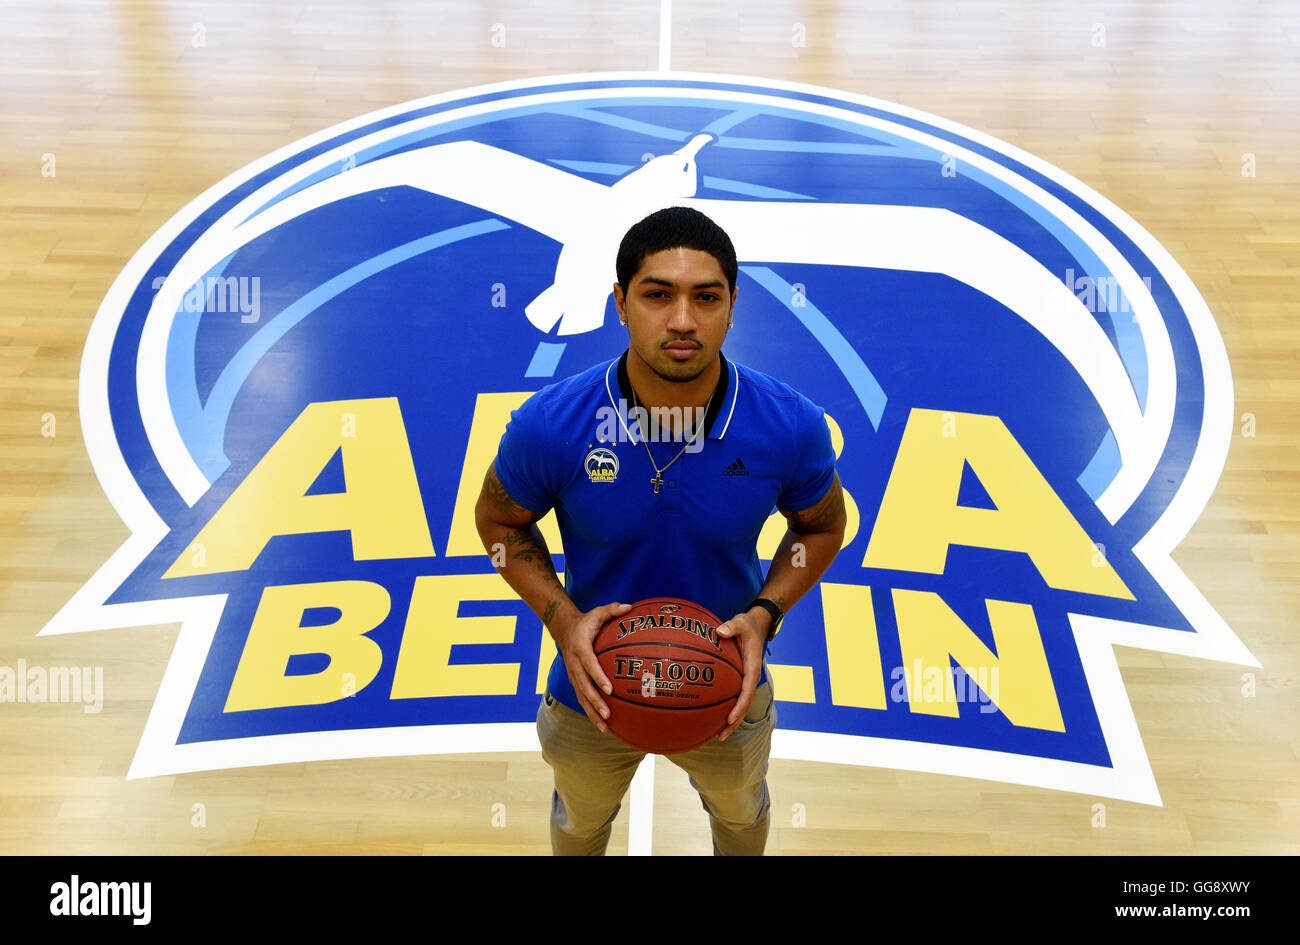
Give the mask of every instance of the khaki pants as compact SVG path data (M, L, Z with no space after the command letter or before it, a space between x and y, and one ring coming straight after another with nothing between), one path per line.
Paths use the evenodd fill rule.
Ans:
M539 710L537 725L544 758L555 774L551 819L552 846L554 855L604 855L622 799L645 752L627 746L611 733L600 731L588 718L554 699L547 690ZM691 785L699 792L705 811L709 813L715 855L762 855L769 830L769 796L765 779L776 716L770 672L767 681L756 690L746 717L724 743L716 739L689 752L664 756L688 773Z

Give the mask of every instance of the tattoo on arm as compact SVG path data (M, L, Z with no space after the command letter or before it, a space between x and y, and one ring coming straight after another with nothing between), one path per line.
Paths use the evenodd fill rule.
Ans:
M539 517L530 510L519 505L511 497L500 481L495 471L495 464L489 466L484 480L481 496L488 502L493 509L498 511L513 522L521 520L535 520Z
M488 517L494 525L507 529L503 537L506 548L506 567L514 560L530 563L546 578L549 586L563 590L549 553L535 524L542 517L531 510L521 506L512 499L496 475L495 462L490 465L484 478L480 499L480 509L485 505L490 512Z
M811 508L795 512L782 511L792 530L806 534L831 531L844 524L846 517L842 488L837 473L830 487L821 501Z
M544 626L551 630L550 625L567 599L566 591L558 576L546 542L536 524L542 516L514 501L496 474L495 460L488 467L475 511L475 518L480 537L493 555L493 562L507 582L532 606L541 605L540 615ZM532 568L520 567L519 561ZM504 561L498 556L503 549Z
M534 526L530 525L508 533L505 537L507 547L507 563L511 559L531 563L547 578L550 585L561 588L549 551L539 541Z

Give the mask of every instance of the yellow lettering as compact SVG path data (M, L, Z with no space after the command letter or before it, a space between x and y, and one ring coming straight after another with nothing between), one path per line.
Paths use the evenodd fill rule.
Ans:
M488 616L458 617L457 612L462 600L512 600L516 595L497 573L464 575L427 575L416 578L406 627L402 639L391 695L393 699L475 695L513 695L518 691L519 663L450 664L452 648L459 644L512 643L515 635L516 618L512 616Z
M322 704L336 701L368 685L377 674L383 660L380 645L364 635L380 625L392 605L387 591L379 584L361 581L342 581L265 587L226 701L224 712ZM329 657L328 667L309 675L284 675L292 655L323 654ZM300 624L306 610L325 607L339 609L340 618L330 625L305 627Z
M887 708L876 625L870 587L821 582L821 591L831 689L831 702L836 705L864 708L883 709Z
M786 702L794 702L811 704L816 702L815 683L812 666L803 665L791 665L768 663L768 669L771 674L774 698Z
M1014 725L1058 732L1066 731L1032 606L1026 604L986 600L996 652L992 652L934 592L894 589L893 596L911 712L957 718L959 714L950 661L954 659L972 679L992 681L984 693ZM938 692L927 684L938 683Z
M536 691L539 695L545 692L551 666L558 654L556 645L548 630L543 626L540 643L539 654L538 672L536 682Z
M216 512L194 541L206 550L200 566L187 549L164 574L168 578L248 569L274 536L348 530L351 534L354 560L434 556L434 552L397 398L310 403ZM347 490L341 493L313 495L306 494L334 454L341 449Z
M942 574L950 544L1024 552L1029 556L1050 587L1132 600L1134 597L998 417L959 413L954 414L914 408L910 414L862 566ZM997 509L972 508L957 504L964 463L969 463Z

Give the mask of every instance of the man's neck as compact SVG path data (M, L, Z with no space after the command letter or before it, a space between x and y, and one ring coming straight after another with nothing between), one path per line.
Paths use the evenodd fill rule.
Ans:
M690 381L673 381L662 378L649 367L634 350L629 349L626 365L629 380L641 405L648 408L662 407L701 408L707 404L719 381L721 368L721 358L715 355L713 360L698 377Z

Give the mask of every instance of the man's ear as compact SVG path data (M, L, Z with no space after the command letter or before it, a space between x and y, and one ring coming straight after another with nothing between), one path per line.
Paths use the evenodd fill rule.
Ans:
M624 309L625 302L621 285L617 282L613 284L613 292L617 313L621 322L625 324L626 320Z

